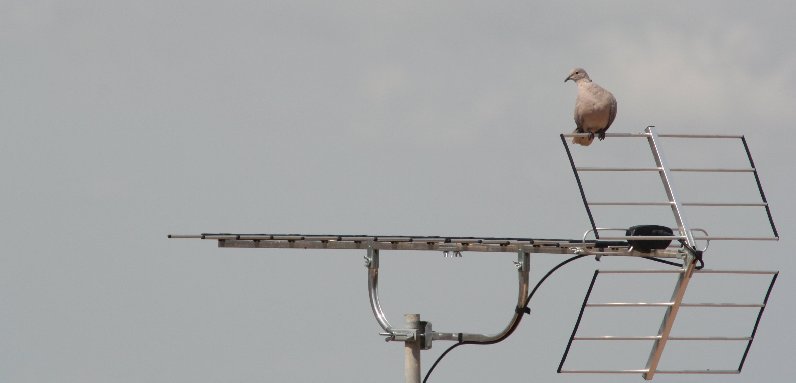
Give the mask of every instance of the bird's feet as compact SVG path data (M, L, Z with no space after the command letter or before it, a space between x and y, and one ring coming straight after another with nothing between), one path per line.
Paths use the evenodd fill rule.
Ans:
M595 135L595 133L591 132L589 132L589 141L592 141L594 139Z
M601 131L597 133L597 136L599 139L601 141L605 139L605 131Z

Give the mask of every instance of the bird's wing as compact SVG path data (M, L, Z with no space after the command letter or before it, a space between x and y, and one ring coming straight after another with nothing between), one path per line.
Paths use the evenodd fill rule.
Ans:
M583 89L579 87L578 95L576 99L574 111L574 118L578 132L584 132L583 126L585 118L586 110L586 104L582 95Z
M614 98L612 94L608 93L609 94L611 98L609 114L609 119L607 124L604 130L607 130L612 124L615 119L617 112L617 102L615 98Z

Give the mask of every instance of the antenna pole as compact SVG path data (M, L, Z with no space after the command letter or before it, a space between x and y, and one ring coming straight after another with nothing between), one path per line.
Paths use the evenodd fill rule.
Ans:
M405 365L404 369L405 377L405 383L420 383L420 359L421 343L419 337L419 331L416 331L414 339L407 339L405 342L404 352L405 356ZM405 320L406 328L412 330L420 330L421 326L420 318L420 314L404 314Z

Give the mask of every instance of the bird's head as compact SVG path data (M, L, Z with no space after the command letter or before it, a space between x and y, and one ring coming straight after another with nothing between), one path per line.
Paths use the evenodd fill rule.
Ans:
M574 68L569 75L565 80L565 82L571 80L577 83L580 80L584 79L588 81L592 81L587 73L584 69L580 68Z

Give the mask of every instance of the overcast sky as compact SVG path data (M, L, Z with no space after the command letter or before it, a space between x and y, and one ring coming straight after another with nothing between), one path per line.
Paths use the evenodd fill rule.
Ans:
M714 242L706 256L709 268L782 270L741 376L655 376L662 382L765 382L792 375L796 292L793 230L796 225L791 134L796 116L796 26L792 1L602 2L454 1L34 1L0 0L0 217L0 382L225 382L308 381L348 382L403 381L403 346L384 342L368 305L363 251L218 249L212 241L166 239L167 233L244 232L501 236L578 239L589 226L558 133L571 132L575 85L562 82L574 66L583 67L618 99L618 115L610 132L638 132L653 124L659 132L746 134L782 238L778 243ZM492 333L502 329L514 309L516 277L511 254L468 254L454 261L436 253L386 253L382 257L382 300L391 322L400 322L403 313L419 313L438 330ZM600 263L584 259L555 274L532 301L533 313L507 342L487 347L467 346L450 353L430 381L637 382L640 376L559 375L555 372L594 268L657 268L640 260L605 259ZM576 151L576 156L632 165L635 141L607 140ZM706 214L718 223L708 229L768 232L759 210ZM735 181L711 180L703 187L684 179L683 186L700 200L747 200ZM740 158L705 144L677 147L674 140L666 154L673 162ZM716 350L697 353L686 367L724 369L737 367L740 351L726 358ZM590 190L607 189L616 199L642 187L623 179L588 180ZM737 289L709 286L706 293L751 292L750 299L763 296L754 283L730 281ZM533 256L533 279L561 260L561 256ZM670 293L670 284L649 287L634 279L617 289ZM721 315L708 321L710 330L742 322L741 336L752 324ZM423 355L423 372L450 343L438 342ZM644 215L624 225L661 222ZM618 368L644 368L634 358ZM609 220L630 217L623 213L603 212ZM643 319L656 331L658 318Z

